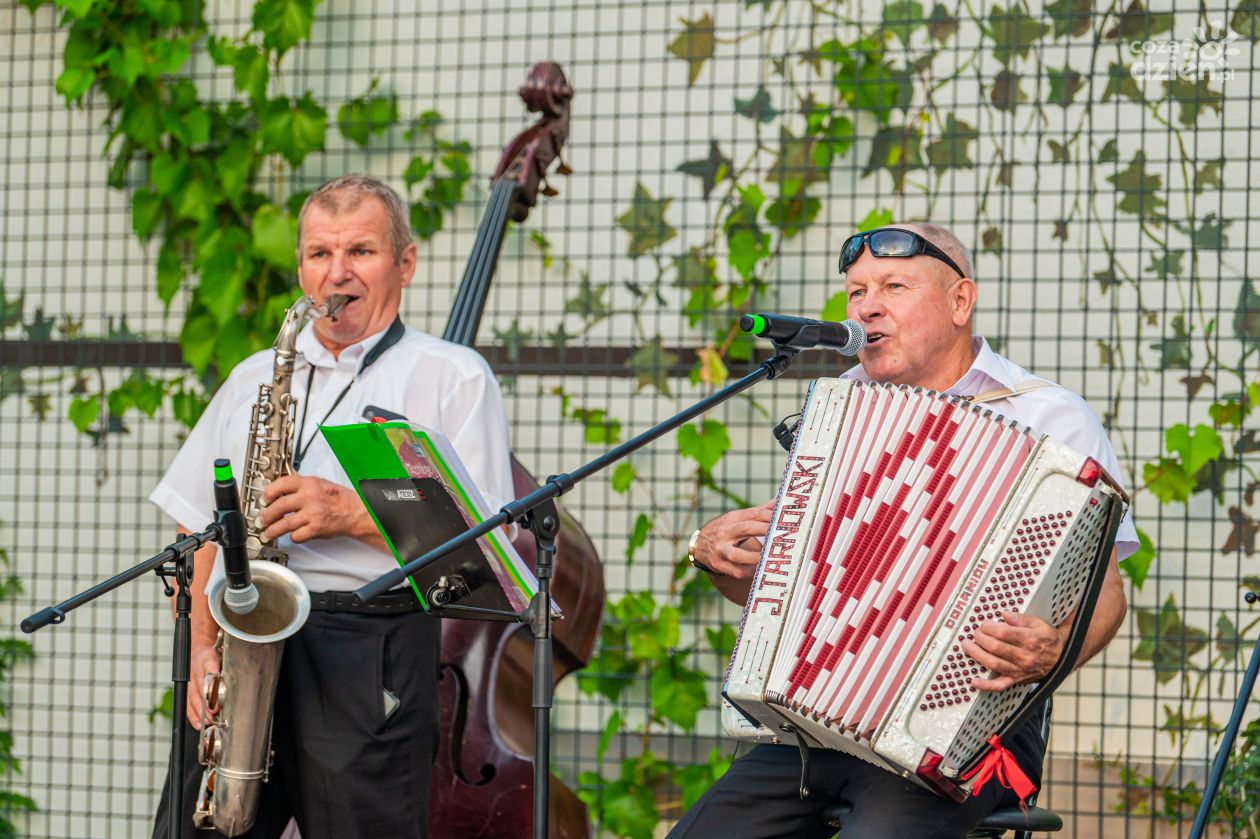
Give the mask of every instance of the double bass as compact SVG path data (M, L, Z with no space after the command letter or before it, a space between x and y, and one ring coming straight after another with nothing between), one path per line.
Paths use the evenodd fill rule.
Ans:
M430 831L434 839L517 839L531 835L532 819L534 718L531 703L533 640L527 625L448 619L442 629L439 692L441 710L440 743L432 777L430 797ZM519 93L530 112L541 112L541 118L506 145L492 179L492 191L443 338L469 347L474 342L508 220L523 223L541 188L543 195L555 195L545 177L567 137L572 90L558 64L545 61L534 66ZM591 540L579 524L560 507L562 524L556 542L552 596L566 617L553 626L553 683L589 662L598 636L605 595L602 567ZM553 775L549 785L549 839L584 839L591 834L586 806ZM539 485L513 455L512 476L517 498L535 490ZM513 546L532 565L536 554L533 536L523 527ZM557 172L569 174L562 161Z

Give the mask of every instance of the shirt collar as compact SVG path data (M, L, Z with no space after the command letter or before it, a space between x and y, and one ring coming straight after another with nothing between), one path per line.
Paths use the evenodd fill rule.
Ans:
M972 338L972 348L976 354L970 369L952 386L944 392L951 395L973 395L997 387L1014 388L1016 384L1012 372L999 356L992 349L985 338L977 335ZM873 382L872 378L867 374L863 366L859 364L846 373L844 378L867 383Z
M383 338L389 327L372 334L358 342L343 348L338 358L334 357L331 351L320 342L315 333L313 323L308 323L300 333L294 346L299 354L299 362L303 361L317 368L350 368L357 375L367 354Z

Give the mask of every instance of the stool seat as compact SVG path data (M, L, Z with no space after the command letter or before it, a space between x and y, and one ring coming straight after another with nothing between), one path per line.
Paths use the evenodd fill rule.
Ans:
M1054 832L1062 830L1063 824L1061 817L1053 811L1044 808L1033 806L1028 807L1026 813L1017 807L999 807L977 825L977 830L1013 830Z

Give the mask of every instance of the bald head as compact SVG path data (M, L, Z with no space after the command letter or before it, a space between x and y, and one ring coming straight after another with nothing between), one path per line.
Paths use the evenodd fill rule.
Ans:
M974 279L973 268L969 251L955 235L948 229L940 225L923 222L917 223L897 224L893 226L915 232L942 250L962 269L965 276ZM951 272L950 281L957 278Z

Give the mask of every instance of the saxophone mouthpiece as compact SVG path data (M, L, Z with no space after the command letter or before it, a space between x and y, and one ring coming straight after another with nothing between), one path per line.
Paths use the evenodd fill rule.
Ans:
M322 307L324 311L321 316L328 317L335 321L337 312L351 300L350 296L338 294L334 294L327 298Z

